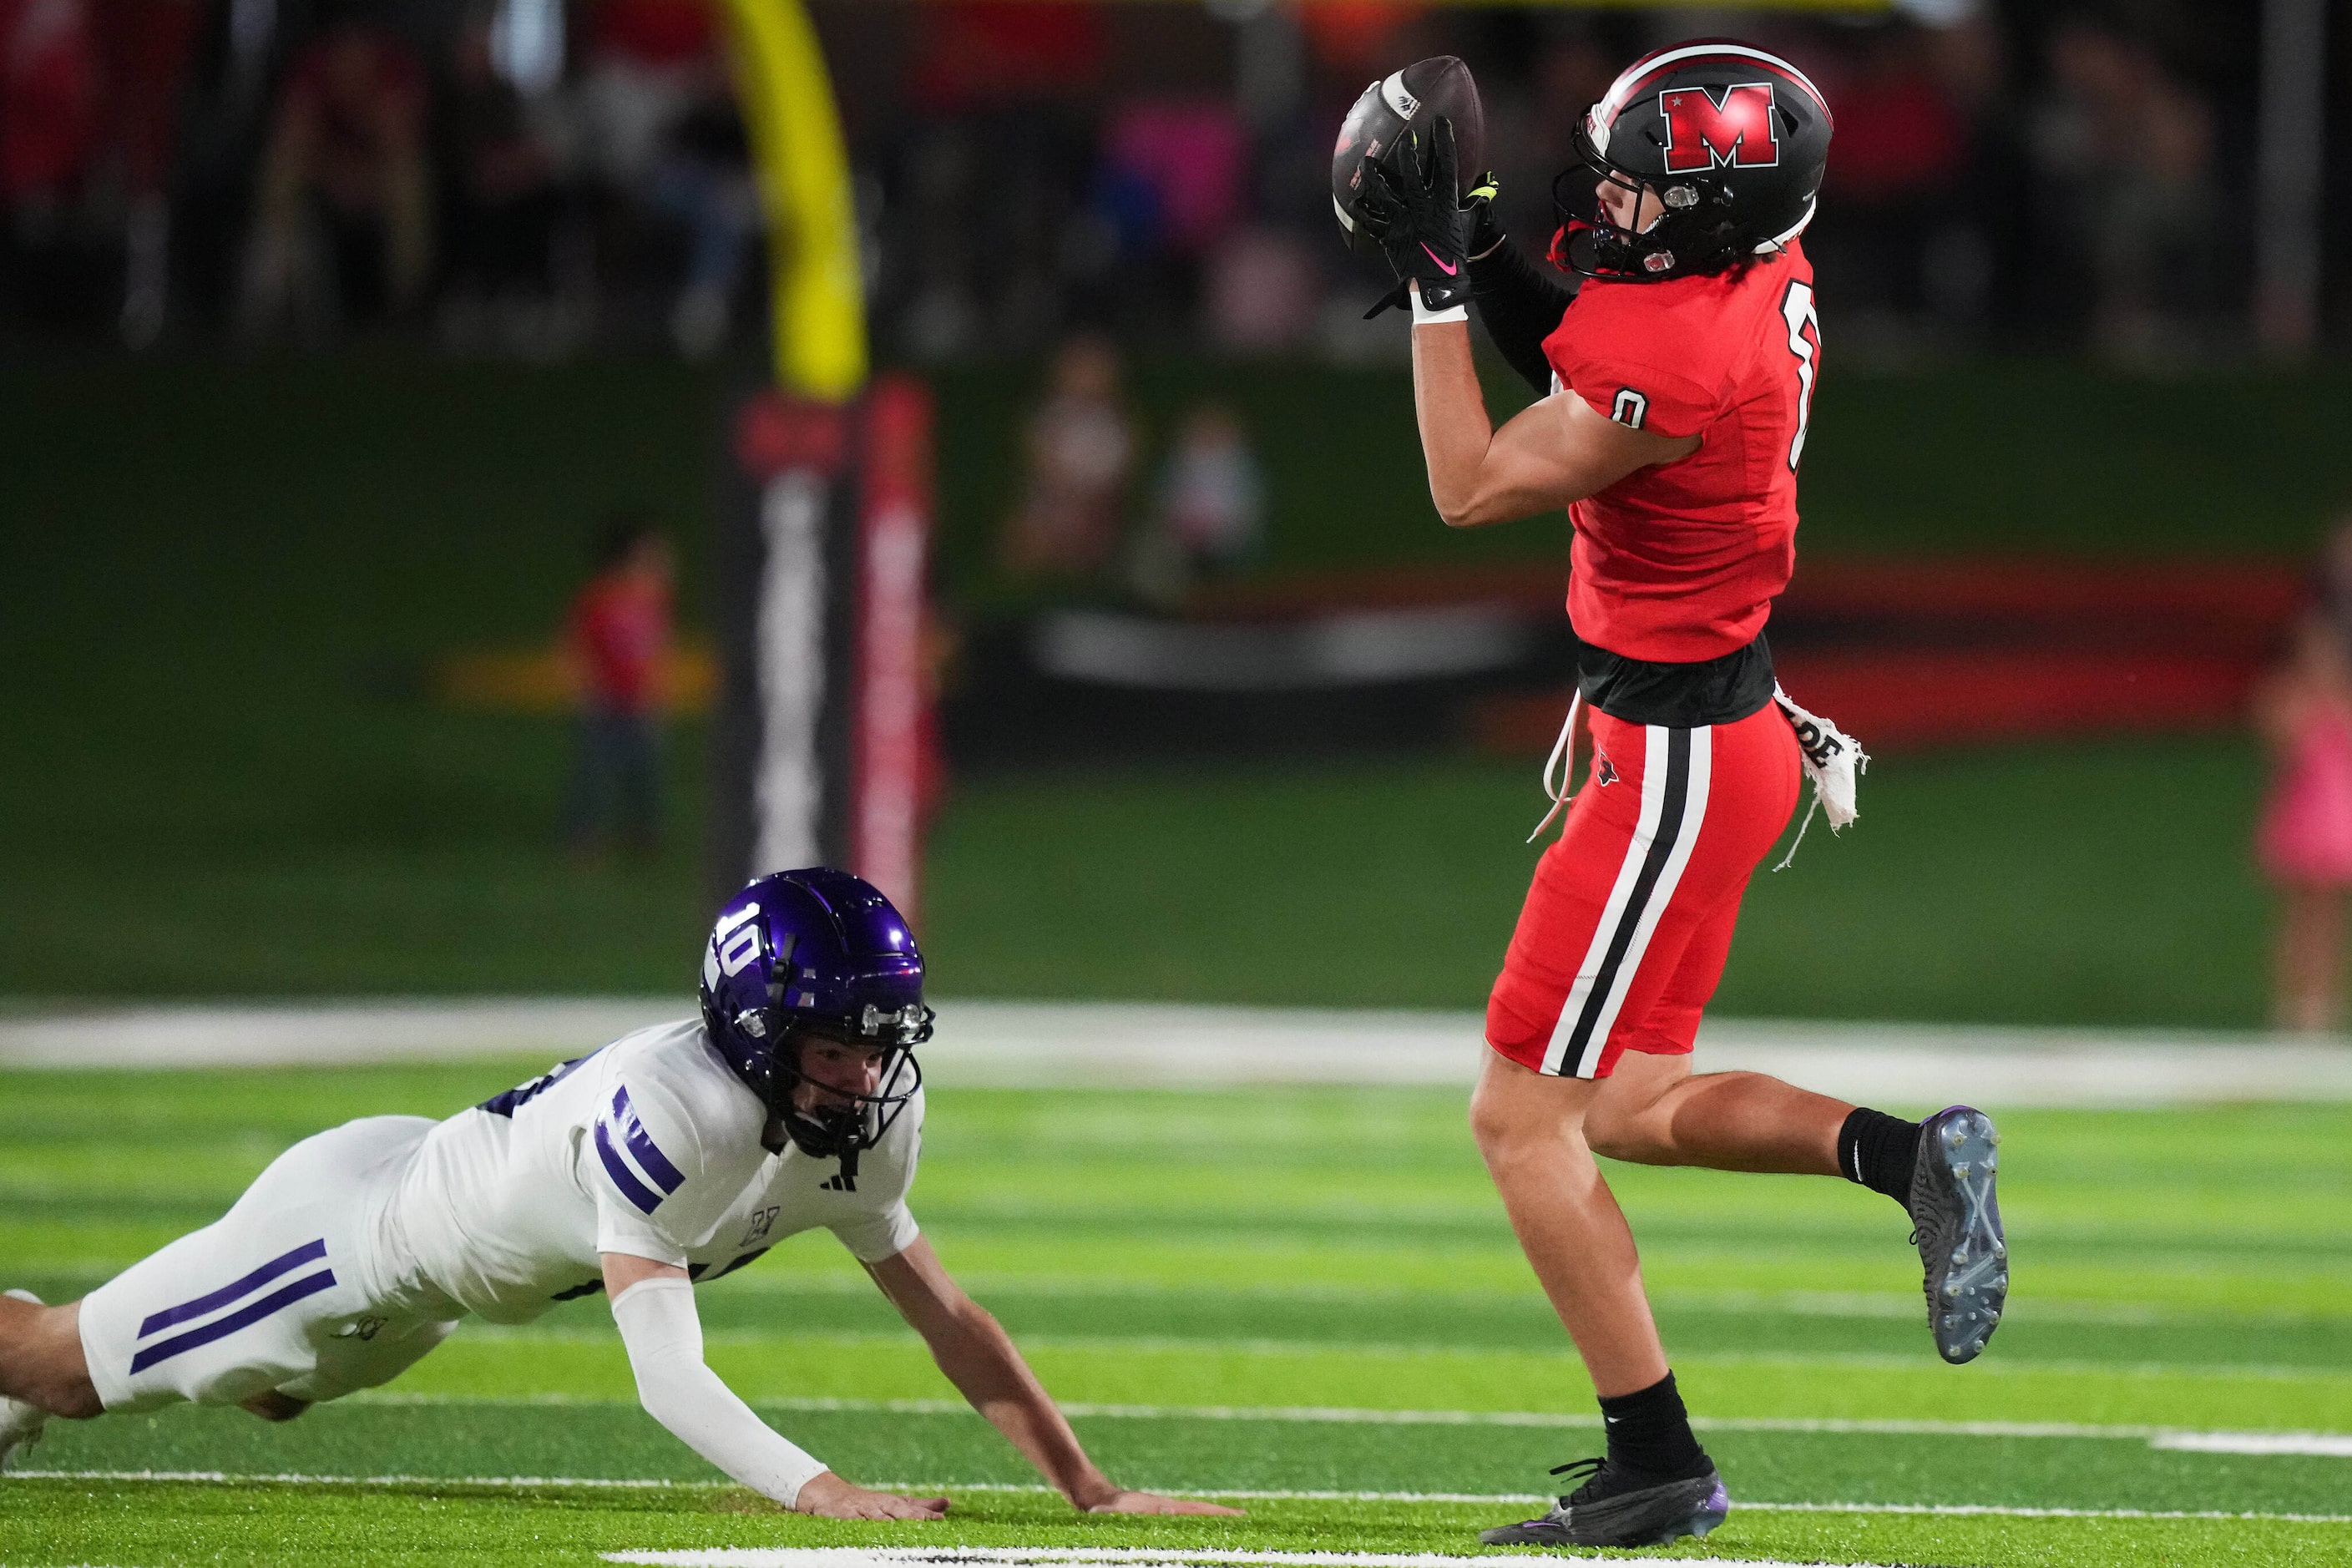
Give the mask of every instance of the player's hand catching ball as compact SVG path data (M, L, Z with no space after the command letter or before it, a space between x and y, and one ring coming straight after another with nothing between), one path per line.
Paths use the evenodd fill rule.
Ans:
M929 1520L943 1517L950 1507L946 1498L914 1499L857 1488L829 1470L814 1477L801 1487L793 1505L796 1511L824 1518L866 1520Z
M1403 290L1417 283L1423 306L1439 310L1465 302L1471 294L1467 268L1476 212L1493 194L1482 184L1466 205L1457 200L1459 169L1452 121L1437 118L1425 137L1417 128L1393 147L1385 160L1365 159L1361 219L1400 280L1400 289L1376 305L1369 316L1403 301Z
M1087 1506L1086 1512L1100 1514L1174 1515L1208 1515L1240 1516L1244 1510L1200 1500L1167 1497L1135 1490L1119 1490L1102 1501Z

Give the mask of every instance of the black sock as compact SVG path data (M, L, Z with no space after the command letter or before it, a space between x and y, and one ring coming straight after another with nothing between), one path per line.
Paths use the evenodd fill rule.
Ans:
M1704 1476L1713 1466L1693 1433L1671 1370L1661 1382L1632 1394L1599 1398L1604 1419L1609 1460L1669 1480Z
M1848 1179L1887 1195L1908 1209L1908 1200L1922 1125L1865 1108L1856 1108L1843 1123L1838 1137L1838 1158L1841 1173Z

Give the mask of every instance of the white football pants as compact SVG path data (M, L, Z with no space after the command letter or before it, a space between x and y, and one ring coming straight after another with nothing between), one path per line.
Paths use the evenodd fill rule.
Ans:
M173 1242L90 1293L80 1305L79 1330L90 1377L107 1411L140 1411L177 1400L228 1405L272 1390L306 1402L320 1402L389 1381L439 1343L454 1327L455 1305L445 1317L387 1302L394 1294L378 1276L375 1230L393 1190L435 1121L422 1117L383 1116L356 1121L301 1141L274 1161L220 1220Z

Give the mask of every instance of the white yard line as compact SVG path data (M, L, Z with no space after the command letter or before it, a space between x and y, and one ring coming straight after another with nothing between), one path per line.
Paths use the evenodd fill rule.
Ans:
M549 996L466 1000L433 998L70 1008L0 1014L0 1065L49 1067L149 1067L250 1066L467 1058L496 1053L572 1058L635 1027L688 1016L692 998L589 998Z
M220 1471L28 1469L8 1472L12 1477L31 1479L402 1487L550 1488L711 1490L730 1488L730 1482L594 1478L533 1477L338 1476L317 1474L242 1474ZM1734 1499L1733 1510L2115 1520L2254 1521L2352 1525L2352 1514L2207 1510L2166 1510L1960 1504L1835 1502L1765 1502ZM1168 1488L1169 1492L1191 1497L1225 1500L1430 1502L1509 1505L1548 1503L1552 1500L1544 1494ZM904 1493L1003 1492L1050 1495L1052 1488L1033 1484L955 1482L934 1480L877 1482L878 1489ZM1189 1552L1172 1552L1170 1561L1208 1561ZM956 1549L966 1556L980 1549Z
M958 1274L958 1281L975 1296L1015 1295L1062 1300L1154 1300L1211 1297L1231 1300L1327 1303L1377 1307L1389 1303L1486 1310L1524 1307L1550 1322L1549 1308L1535 1289L1424 1290L1324 1282L1201 1284L1179 1280L999 1274L983 1271ZM2032 1322L2134 1328L2187 1327L2244 1331L2266 1326L2352 1325L2352 1305L2336 1310L2188 1307L2156 1302L2036 1297L2030 1304ZM1647 1291L1653 1305L1682 1311L1779 1315L1840 1320L1911 1321L1922 1313L1918 1291L1727 1290L1659 1286ZM786 1265L730 1275L730 1290L772 1297L814 1296L873 1300L874 1286L868 1278ZM994 1205L992 1217L1032 1217L1006 1205Z
M2328 1524L2352 1524L2352 1514L2209 1510L2179 1510L1950 1504L1908 1504L1825 1502L1744 1502L1735 1499L1733 1507L1764 1511L1869 1514L2162 1521L2261 1521Z
M601 1553L605 1562L676 1568L899 1568L904 1565L995 1563L1018 1564L1138 1563L1243 1565L1294 1565L1297 1568L1452 1568L1466 1561L1496 1561L1510 1553L1397 1554L1355 1552L968 1548L766 1548L667 1549ZM1737 1563L1755 1568L1797 1568L1780 1560L1717 1557L1706 1560L1644 1558L1660 1568L1701 1568L1704 1563Z
M1497 1561L1513 1554L1486 1552L1454 1554L1134 1549L986 1548L770 1548L666 1549L601 1553L605 1562L677 1568L918 1568L921 1565L979 1563L1022 1564L1100 1563L1270 1565L1301 1568L1453 1568L1466 1561ZM1701 1568L1704 1563L1737 1563L1754 1568L1797 1568L1775 1559L1717 1557L1704 1560L1644 1558L1660 1568Z
M1549 1321L1549 1309L1531 1286L1527 1289L1423 1290L1318 1282L1199 1285L1191 1281L989 1273L958 1273L959 1283L975 1296L1016 1295L1063 1300L1160 1300L1209 1296L1238 1300L1381 1305L1389 1302L1482 1309L1527 1308ZM1758 1313L1842 1320L1912 1320L1921 1315L1919 1292L1727 1289L1659 1287L1647 1291L1652 1305L1693 1312ZM2033 1322L2130 1327L2352 1324L2352 1310L2334 1311L2224 1308L2178 1308L2166 1303L2036 1297L2030 1305ZM774 1297L812 1296L873 1300L874 1285L866 1276L806 1268L770 1266L730 1277L730 1290ZM995 1218L1048 1218L1064 1211L992 1204L990 1213Z
M117 1481L389 1487L403 1486L463 1486L512 1489L534 1487L628 1489L717 1489L730 1482L675 1482L664 1479L549 1477L457 1477L396 1474L364 1476L282 1472L235 1472L214 1470L138 1469L134 1470L24 1468L6 1472L13 1479Z
M1915 1107L1963 1096L1994 1108L2146 1106L2224 1101L2352 1100L2352 1049L2342 1043L2249 1034L2021 1028L1717 1019L1702 1029L1699 1060L1709 1068L1758 1068L1843 1098ZM1164 1004L1029 1003L942 1000L939 1036L922 1053L932 1082L950 1086L1211 1086L1266 1083L1469 1085L1481 1055L1482 1020L1478 1014L1254 1008ZM18 1011L0 1015L0 1066L163 1067L455 1058L497 1053L561 1058L578 1055L631 1028L687 1015L684 994L676 998L518 997L475 1000L423 999Z
M1912 1515L1932 1515L2141 1520L2273 1521L2327 1524L2352 1524L2352 1514L2330 1514L2209 1510L2161 1510L1993 1505L1839 1502L1760 1502L1735 1497L1732 1510ZM1211 1499L1280 1500L1391 1501L1439 1501L1475 1504L1549 1504L1554 1499L1547 1494L1495 1494L1218 1489L1184 1491L1181 1495ZM1042 1488L1000 1489L1045 1490Z
M1360 1362L1377 1360L1427 1363L1453 1359L1475 1362L1499 1356L1573 1356L1564 1341L1556 1352L1503 1346L1473 1348L1339 1340L1231 1339L1213 1337L1072 1335L1037 1333L1021 1336L1025 1350L1127 1354L1218 1352L1277 1358L1339 1354ZM2178 1361L2103 1362L2080 1359L2032 1357L2008 1353L1992 1363L1972 1363L1971 1379L2036 1377L2050 1373L2142 1378L2190 1376L2297 1383L2352 1376L2352 1369L2312 1365ZM1924 1370L1920 1356L1897 1352L1705 1352L1676 1356L1677 1363L1716 1368L1757 1367L1798 1371L1918 1373ZM468 1324L464 1327L468 1339L509 1339L543 1343L616 1345L617 1331L609 1328ZM805 1333L787 1336L796 1345L918 1347L922 1342L911 1328L869 1331ZM705 1345L772 1346L786 1336L753 1328L708 1331Z
M2227 1454L2352 1457L2352 1434L2298 1431L2221 1431L2153 1425L1861 1418L1696 1417L1694 1427L1711 1432L2144 1441L2159 1449ZM1576 1413L1402 1409L1310 1406L1203 1406L1065 1401L1059 1408L1078 1418L1404 1426L1433 1426L1591 1429L1600 1426L1597 1416ZM876 1400L805 1396L752 1399L754 1407L787 1412L971 1416L971 1408L962 1401L936 1399ZM431 1394L363 1393L350 1396L352 1403L401 1405L635 1406L635 1399L555 1394L483 1397Z
M2352 1458L2352 1435L2282 1432L2166 1432L2151 1438L2151 1447L2164 1450L2250 1456L2290 1456Z

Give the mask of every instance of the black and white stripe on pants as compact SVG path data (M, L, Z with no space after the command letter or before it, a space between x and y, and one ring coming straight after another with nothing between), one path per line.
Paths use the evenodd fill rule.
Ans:
M1552 1075L1592 1077L1639 966L1690 858L1707 806L1712 761L1712 729L1644 726L1645 754L1638 823L1549 1043L1542 1070Z

